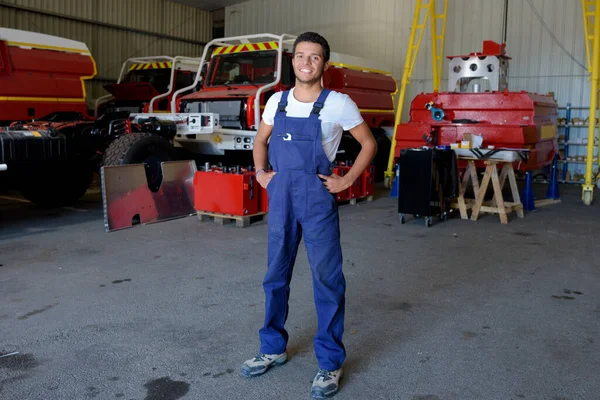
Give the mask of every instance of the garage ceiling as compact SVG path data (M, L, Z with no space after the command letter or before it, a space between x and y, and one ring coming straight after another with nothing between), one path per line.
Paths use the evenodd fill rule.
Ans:
M227 7L228 6L240 3L245 0L172 0L172 1L190 6L196 7L208 11L212 11Z

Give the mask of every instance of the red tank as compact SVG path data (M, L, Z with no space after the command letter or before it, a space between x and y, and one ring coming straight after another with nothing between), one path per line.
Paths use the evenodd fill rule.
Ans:
M84 118L87 114L86 94L84 81L95 76L97 67L85 43L48 35L4 28L0 28L0 121L11 122L17 120L26 120L37 119L53 112L66 111L80 112Z

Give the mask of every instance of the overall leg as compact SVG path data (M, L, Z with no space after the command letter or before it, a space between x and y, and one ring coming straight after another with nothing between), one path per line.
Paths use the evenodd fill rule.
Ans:
M313 205L309 211L303 223L304 239L313 278L314 297L318 319L318 331L314 339L314 344L316 356L320 369L331 371L339 369L345 360L346 354L342 340L344 329L345 297L346 282L342 270L343 261L340 241L339 220L335 199L327 192L325 196L332 197L323 200L332 204L323 206Z
M264 325L259 332L261 344L259 354L254 358L245 361L241 369L242 376L251 377L263 374L271 367L284 364L287 360L287 354L286 350L288 339L288 334L284 327L288 314L289 287L299 242L301 237L301 230L298 224L294 223L283 230L283 235L269 231L268 269L263 282L266 300L265 309L266 309ZM270 223L277 218L270 218Z
M288 303L290 292L290 283L300 240L302 235L301 228L288 210L285 215L279 214L279 207L273 207L269 212L268 263L268 269L263 282L266 303L265 308L265 318L264 325L259 332L261 343L260 353L269 354L280 354L286 350L288 339L288 334L284 327L289 311Z

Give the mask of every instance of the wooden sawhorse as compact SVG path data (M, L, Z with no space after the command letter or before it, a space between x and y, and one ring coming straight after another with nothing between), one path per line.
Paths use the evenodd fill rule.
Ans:
M518 218L524 218L523 206L520 199L512 162L500 160L485 160L486 169L480 186L474 161L481 161L473 158L464 158L460 157L457 159L467 160L468 166L461 181L459 181L459 194L457 203L460 213L462 219L468 219L467 210L472 208L471 220L476 221L481 213L494 213L499 214L501 223L508 224L508 219L507 214L511 212L516 211ZM503 197L502 190L507 177L509 181L513 198L513 202L506 202ZM472 181L475 195L475 199L465 199L464 196L470 178ZM491 179L494 191L494 196L492 200L484 203L485 195ZM499 164L503 164L500 176L498 174L497 168Z

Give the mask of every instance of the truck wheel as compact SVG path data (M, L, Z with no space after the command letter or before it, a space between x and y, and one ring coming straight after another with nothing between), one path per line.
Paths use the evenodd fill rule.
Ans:
M138 164L144 163L149 186L152 191L157 191L162 181L162 175L161 162L174 160L174 149L170 142L163 138L157 135L145 132L137 132L121 136L112 142L104 154L103 165L106 166Z
M84 163L72 162L62 162L60 163L46 163L33 167L27 169L19 174L19 182L17 185L20 192L26 199L39 206L44 207L62 207L73 203L82 197L86 192L89 187L93 177L93 167Z
M385 177L385 172L387 168L389 154L391 147L391 142L389 138L385 135L385 131L382 129L372 129L373 134L377 143L378 149L377 153L374 159L375 171L375 182L382 182Z

